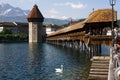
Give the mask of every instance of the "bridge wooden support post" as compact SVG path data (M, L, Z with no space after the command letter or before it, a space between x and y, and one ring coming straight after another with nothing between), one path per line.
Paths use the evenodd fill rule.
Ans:
M59 45L59 40L57 40L57 45Z
M78 47L77 46L77 42L75 40L74 42L74 48Z
M81 50L84 51L84 42L82 40L81 46Z
M68 42L69 48L71 48L71 41Z
M100 46L101 45L97 44L97 55L100 55L100 49L101 51L100 47Z
M74 48L77 49L78 49L78 46L79 44L77 40L75 41L74 42Z
M88 48L88 44L84 43L84 41L80 41L80 46L82 51L86 51L87 53L89 46Z
M65 44L65 43L63 39L62 44L63 48Z
M95 44L93 46L93 53L96 53L98 52L98 46L99 45ZM96 54L96 55L97 55L98 54Z
M62 46L62 40L60 40L60 44L58 45Z
M56 45L56 39L54 42L54 45Z
M72 39L72 48L74 48L74 41Z
M95 48L93 44L88 44L89 46L88 45L90 57L91 59L94 55L94 48Z
M55 40L55 45L59 45L59 41L57 40Z
M54 40L53 43L55 45L57 45L57 40Z
M59 40L57 40L57 45L59 45Z
M79 40L77 40L77 49L79 49L79 44L80 46L79 41Z
M101 44L99 44L99 53L100 55L102 51Z
M70 41L67 41L67 47L70 47Z
M71 41L72 48L74 48L74 41Z
M70 41L69 44L70 44L70 48L72 48L72 41Z
M69 47L68 44L70 42L66 41L65 43L66 45L64 46Z
M99 49L99 44L96 44L96 52L98 55Z
M65 41L63 39L62 41L62 45L64 48L65 45Z
M59 45L62 46L62 41L61 39Z
M54 45L57 45L55 44L56 40L55 39L53 42Z
M79 42L79 47L80 51L83 51L84 47L82 46L84 46L84 42L82 41Z
M73 39L73 48L75 48L75 41Z
M84 51L87 51L87 48L85 43L83 43L83 44L84 49L83 47Z
M66 45L68 47L70 47L70 45L69 41L65 41L67 42Z
M99 50L98 44L96 44L96 52L94 53L97 53L96 55L98 55L98 49Z
M56 40L58 46L59 44L60 46L60 41L58 40Z
M69 47L68 43L70 42L66 41L65 43L67 44L64 46Z
M92 43L91 48L92 58L94 55L94 45Z
M78 49L82 48L81 47L80 44L80 40L78 43Z
M93 54L96 53L96 45L93 45Z
M64 48L66 46L67 42L65 40L64 43Z
M78 49L81 51L81 41L79 41Z
M53 45L54 43L54 41L50 41L52 42Z
M54 41L50 41L51 44L54 44L52 42Z
M88 49L87 46L84 42L83 44L84 45L83 48L84 46L84 51L86 51L87 53Z
M96 45L96 49L97 48L95 53L98 53L95 55L99 55L100 57L102 49L101 48L101 44L97 44L99 45Z
M56 42L53 40L52 43L53 44Z
M54 39L53 44L55 44L55 40Z
M89 53L93 52L91 50L91 44L88 44L89 46L88 45L89 49Z

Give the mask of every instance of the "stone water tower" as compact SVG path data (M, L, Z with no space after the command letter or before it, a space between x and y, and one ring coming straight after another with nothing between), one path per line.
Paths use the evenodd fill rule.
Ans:
M29 42L43 42L43 41L45 38L45 32L43 28L43 24L44 18L40 11L39 10L37 5L34 5L34 6L30 12L27 17L27 19L29 23L29 31L28 29L29 33Z

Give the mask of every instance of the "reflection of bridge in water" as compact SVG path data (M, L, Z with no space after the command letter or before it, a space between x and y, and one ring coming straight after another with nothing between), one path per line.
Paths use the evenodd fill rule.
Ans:
M70 26L59 30L54 32L54 33L49 34L46 39L48 43L49 43L65 46L77 48L81 50L82 51L89 51L89 53L96 53L101 52L101 44L105 44L106 45L111 46L112 36L108 36L106 35L107 31L111 29L111 25L112 17L112 13L111 9L101 9L96 11L95 11L90 14L88 18L81 22L75 23L77 24L70 25ZM102 74L102 71L100 75L97 75L99 72L98 72L93 73L92 79L90 77L89 80L98 80L104 79L107 80L108 78L109 77L104 77L104 74ZM117 26L117 14L115 10L114 13L114 26ZM96 79L96 77L99 77L101 79ZM101 70L104 72L104 69ZM94 78L94 75L96 75L98 76L95 76ZM109 66L110 65L106 66L109 67Z

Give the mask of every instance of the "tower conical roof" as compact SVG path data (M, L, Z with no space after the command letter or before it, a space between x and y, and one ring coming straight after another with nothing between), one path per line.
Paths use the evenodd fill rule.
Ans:
M37 5L34 5L32 9L28 15L27 18L29 22L43 22L44 18L40 11L41 10L39 10Z

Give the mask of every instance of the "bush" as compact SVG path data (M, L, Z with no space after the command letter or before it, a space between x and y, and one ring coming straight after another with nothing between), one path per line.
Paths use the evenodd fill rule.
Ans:
M20 41L24 42L22 41L28 41L28 35L24 34L0 34L0 41L3 42L7 42L5 41L10 42L22 42Z
M3 32L2 30L1 34L12 34L12 31L9 29L3 28Z

